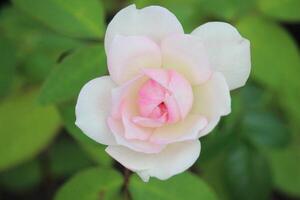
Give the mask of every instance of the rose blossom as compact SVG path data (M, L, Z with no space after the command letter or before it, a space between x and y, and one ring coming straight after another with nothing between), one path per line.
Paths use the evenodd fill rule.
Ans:
M148 181L151 176L164 180L189 168L197 159L200 153L200 143L198 138L208 134L217 124L222 116L229 114L231 110L230 90L243 86L248 78L250 71L250 46L249 41L241 37L237 30L229 24L220 22L210 22L198 27L190 34L185 34L179 21L171 12L161 6L151 6L138 10L133 4L118 12L108 25L105 37L105 46L110 76L103 76L90 81L82 89L79 95L76 107L76 125L89 137L102 144L108 145L106 152L127 168L136 172L144 181Z

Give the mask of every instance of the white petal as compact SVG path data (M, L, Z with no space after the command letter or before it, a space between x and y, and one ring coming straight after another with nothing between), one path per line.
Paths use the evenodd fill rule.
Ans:
M207 122L206 118L205 118L199 115L191 114L190 113L183 121L173 124L166 125L156 129L152 135L150 139L152 142L162 144L167 144L175 142L183 141L188 140L193 140L198 139L198 133L206 127L208 122Z
M199 114L207 118L209 123L207 129L201 132L201 136L206 134L214 128L217 124L219 120L220 116L226 115L231 112L231 103L230 92L228 86L224 77L220 72L214 72L209 81L201 85L195 86L193 87L194 97L194 102L193 107L191 111L192 113Z
M121 121L112 118L108 118L108 122L110 127L113 132L116 139L116 143L125 147L132 149L133 151L146 153L147 154L157 153L161 151L165 146L166 145L150 143L149 141L135 140L131 139L133 140L126 139L124 134L125 132L124 127Z
M76 114L76 120L75 124L89 137L98 142L107 145L116 144L115 139L112 133L108 127L106 121L111 109L111 90L116 87L115 83L111 80L109 76L104 76L92 80L85 84L81 90L78 98L75 110Z
M174 14L173 14L168 10L162 7L158 6L152 6L146 7L142 9L137 9L135 5L130 5L117 13L112 20L108 25L106 32L105 39L105 49L107 53L110 48L110 46L115 36L119 34L120 35L128 36L131 35L141 35L146 36L157 42L159 44L161 40L167 36L178 33L183 33L183 29L180 23Z
M205 82L209 78L211 74L211 70L208 57L205 50L204 46L199 38L194 36L180 34L182 35L176 35L169 37L162 41L161 47L162 55L162 64L164 68L174 69L186 78L192 85L196 85Z
M108 146L106 149L109 155L110 155L124 166L133 171L137 172L144 181L148 181L150 177L155 177L159 179L164 180L169 178L174 175L178 174L186 170L193 165L199 156L200 152L200 143L198 140L196 140L170 144L164 150L159 153L155 154L149 154L139 153L131 150L125 147L117 146Z
M203 42L208 52L208 53L212 67L218 71L222 72L225 77L230 89L235 89L244 85L248 78L250 73L251 64L250 51L250 42L246 39L242 37L239 33L236 28L227 23L219 22L209 22L195 29L191 34L199 37Z
M125 82L130 80L139 74L141 69L146 68L154 68L161 67L161 56L160 47L154 42L150 39L146 37L140 36L123 36L117 35L113 41L110 49L107 56L108 61L108 67L111 77L116 83L121 84Z
M198 135L197 137L199 138L208 134L209 133L216 127L220 120L220 116L210 119L210 121L208 122L206 127L200 131L199 130Z

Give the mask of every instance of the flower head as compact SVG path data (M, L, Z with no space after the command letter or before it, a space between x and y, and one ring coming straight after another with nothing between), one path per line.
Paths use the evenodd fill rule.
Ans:
M217 124L222 116L229 114L231 110L230 101L230 90L243 86L247 80L250 72L250 46L249 41L243 38L234 27L229 24L220 22L210 22L198 27L190 34L185 34L181 25L175 16L165 8L158 6L152 6L141 9L136 9L135 5L131 5L118 12L108 26L105 37L105 46L110 76L103 76L90 81L82 89L79 95L76 107L76 124L86 135L100 143L107 145L106 152L127 168L137 173L145 182L152 176L161 179L166 179L187 169L196 161L200 153L200 145L199 138L209 133Z

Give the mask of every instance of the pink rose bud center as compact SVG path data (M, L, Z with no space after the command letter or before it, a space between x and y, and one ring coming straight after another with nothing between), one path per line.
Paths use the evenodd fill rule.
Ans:
M148 122L146 126L160 126L166 123L174 123L185 118L185 117L191 108L192 104L192 95L184 96L184 94L192 94L192 90L190 85L188 81L181 75L173 70L160 70L155 72L158 73L156 77L152 78L145 82L139 90L138 95L138 105L140 116L135 118L134 122L138 123L147 121ZM189 101L186 101L186 98L189 98ZM156 78L163 77L162 79ZM153 123L148 123L151 121Z

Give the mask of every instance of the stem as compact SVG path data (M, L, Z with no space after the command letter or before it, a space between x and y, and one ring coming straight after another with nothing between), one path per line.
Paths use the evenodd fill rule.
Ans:
M126 200L130 200L131 198L131 197L128 186L129 186L129 182L131 173L130 170L124 167L124 181L123 185L124 199Z

